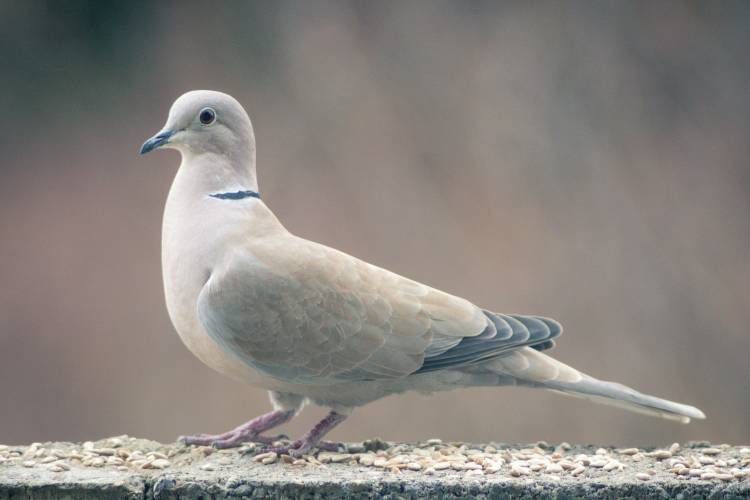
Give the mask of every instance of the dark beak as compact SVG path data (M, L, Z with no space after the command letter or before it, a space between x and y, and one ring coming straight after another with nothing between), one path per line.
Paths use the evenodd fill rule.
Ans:
M140 154L145 154L167 143L169 138L175 133L170 130L166 130L158 133L158 134L144 142L140 150Z

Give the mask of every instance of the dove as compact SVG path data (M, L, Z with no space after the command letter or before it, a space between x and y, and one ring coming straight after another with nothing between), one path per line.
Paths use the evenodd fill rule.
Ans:
M353 409L389 395L413 391L425 394L476 386L541 388L684 423L706 417L698 408L643 394L623 385L596 379L546 355L563 329L557 321L541 316L497 313L460 298L363 261L341 251L290 234L261 198L256 177L256 146L252 123L241 104L228 94L200 89L183 94L172 104L164 128L142 145L141 154L168 147L181 153L181 163L169 191L163 217L162 246L163 281L168 315L185 346L205 364L230 378L268 390L273 410L223 434L199 434L181 437L183 443L227 448L251 441L265 444L267 450L299 456L316 449L337 449L337 445L322 438L350 415ZM301 438L280 444L268 431L294 418L307 402L329 408L327 415Z

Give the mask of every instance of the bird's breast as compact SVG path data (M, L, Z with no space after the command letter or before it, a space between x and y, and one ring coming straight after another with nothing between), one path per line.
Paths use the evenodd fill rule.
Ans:
M233 379L271 389L272 382L221 348L208 334L199 320L197 312L197 302L199 294L210 277L211 271L231 248L230 236L220 229L231 221L219 220L222 215L201 208L201 199L192 206L170 196L165 209L162 236L162 268L166 305L171 320L182 341L194 355L211 368Z

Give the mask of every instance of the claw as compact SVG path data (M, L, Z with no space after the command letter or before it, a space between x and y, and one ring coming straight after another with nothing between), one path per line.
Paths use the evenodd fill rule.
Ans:
M265 447L262 451L263 453L272 452L276 453L279 455L287 454L292 457L299 458L315 446L311 443L306 443L301 440L297 440L286 445Z

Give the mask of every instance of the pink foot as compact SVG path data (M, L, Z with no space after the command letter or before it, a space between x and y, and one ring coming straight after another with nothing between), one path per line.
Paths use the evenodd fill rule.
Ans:
M228 448L238 446L245 442L257 442L265 444L271 444L284 436L262 436L260 433L282 424L290 420L294 415L294 411L276 410L260 416L230 431L220 434L213 435L209 434L201 434L179 437L178 440L188 445L211 446L219 448Z

